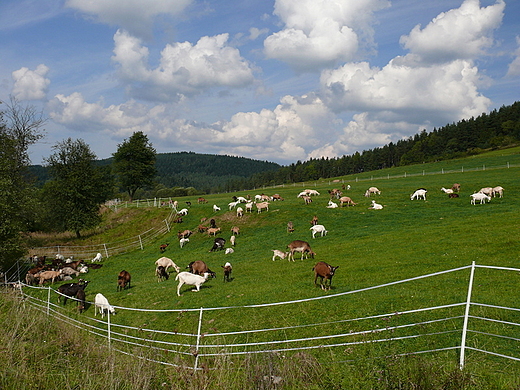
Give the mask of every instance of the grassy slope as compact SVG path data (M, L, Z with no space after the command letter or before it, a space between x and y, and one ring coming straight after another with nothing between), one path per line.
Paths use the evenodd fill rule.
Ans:
M102 292L112 304L125 307L163 309L180 309L204 307L235 306L299 299L349 291L466 265L474 261L480 264L518 267L518 219L520 204L517 194L520 188L520 168L468 171L472 167L520 164L520 156L517 148L461 160L413 166L364 174L342 178L353 186L348 193L358 205L350 208L326 209L327 190L339 185L326 182L311 185L322 194L306 207L296 196L303 187L295 186L263 190L267 194L279 193L286 201L272 203L269 212L248 214L240 220L226 209L232 194L208 195L209 204L199 205L194 202L184 223L173 228L195 230L202 217L214 217L223 231L222 237L229 239L231 226L236 225L242 229L233 254L209 253L213 239L198 233L192 236L188 245L181 249L177 244L176 230L152 247L107 259L102 269L90 272L87 300L93 300L95 293ZM262 309L233 309L205 314L204 331L226 331L308 323L392 312L465 300L469 271L462 271L430 279L317 302ZM172 243L165 254L183 268L192 260L204 260L218 275L217 279L209 281L198 294L184 287L182 297L176 297L176 283L173 279L157 284L154 274L154 262L159 256L158 245L164 242ZM519 275L478 269L474 300L517 308L516 291ZM120 310L117 323L161 329L196 331L196 314L137 313ZM271 249L284 249L292 239L303 239L309 241L317 255L315 260L271 261ZM312 266L316 261L323 261L340 266L334 279L332 292L324 292L313 286ZM471 206L469 194L482 187L500 185L505 188L505 198L492 200L491 204ZM383 192L376 199L386 207L382 210L368 210L370 200L363 197L364 190L374 184ZM329 231L327 237L311 239L309 220L316 214ZM131 290L116 293L116 276L123 268L133 275ZM455 182L462 183L460 199L450 199L439 189ZM230 260L233 265L233 282L224 284L220 266ZM427 201L410 201L409 195L420 186L429 189ZM409 176L414 173L438 171L442 169L460 173ZM286 222L294 221L296 231L292 234L286 233ZM357 330L358 325L341 326L342 330ZM262 190L241 192L235 195L258 194ZM214 214L211 208L214 203L223 210ZM94 316L92 306L84 315ZM405 178L390 178L405 173L409 175ZM385 326L380 321L366 326ZM295 333L303 336L311 334L302 330ZM347 358L339 352L337 358ZM137 228L133 222L131 232ZM397 345L396 351L405 346ZM361 181L373 177L372 181Z

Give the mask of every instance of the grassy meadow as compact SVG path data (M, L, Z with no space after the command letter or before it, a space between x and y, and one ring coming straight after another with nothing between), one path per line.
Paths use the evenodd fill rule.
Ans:
M475 388L518 389L520 372L520 363L468 350L466 371L457 370L458 350L450 350L408 358L379 358L420 351L459 345L464 306L436 311L402 315L392 313L442 305L465 302L470 269L355 293L350 292L414 277L471 265L472 260L481 265L519 268L520 147L462 159L397 168L339 178L340 184L325 180L308 183L206 196L208 204L197 204L196 198L178 198L179 203L193 202L182 224L172 226L172 232L145 249L103 259L103 267L88 273L87 301L92 302L99 291L118 308L113 323L137 328L136 335L146 329L197 334L199 307L228 309L204 311L202 323L203 344L219 344L229 352L246 352L239 344L252 341L286 340L349 333L354 335L322 340L323 345L354 341L359 343L382 337L406 337L417 333L417 329L398 328L379 333L381 329L441 318L457 318L421 325L422 331L433 336L343 347L313 349L317 342L277 344L271 348L299 347L303 349L284 354L243 356L224 358L201 358L201 363L208 368L242 367L241 374L225 374L220 370L211 371L212 383L192 382L193 388L298 388L307 383L309 388L400 388ZM520 273L476 268L472 301L517 308ZM111 225L83 239L85 243L110 242L145 231L168 211L127 208L106 212ZM163 255L169 257L183 269L193 260L203 260L218 276L203 285L200 292L191 292L191 286L183 286L181 298L176 295L175 273L168 281L156 282L154 261ZM227 208L233 197L260 194L281 194L285 201L271 202L268 212L246 214L241 218ZM214 238L196 231L202 218L214 218L229 246L230 227L240 227L233 253L210 252ZM502 341L471 332L467 345L518 357L518 342ZM307 240L316 254L316 259L272 260L272 249L285 250L291 240ZM313 266L319 260L338 267L330 292L314 286ZM343 184L352 186L343 193L357 202L357 206L327 209L328 191ZM505 196L482 205L470 205L470 194L484 187L505 187ZM514 338L519 329L505 324L492 324L474 319L470 326L483 332L498 333ZM474 307L471 315L493 316L503 321L520 323L518 314L487 307ZM268 375L276 373L285 378L282 387L250 378L254 371ZM309 222L315 214L328 231L327 236L312 238ZM132 274L131 289L116 291L117 274L124 269ZM74 318L94 318L93 304L81 315L70 301L63 310ZM297 195L304 188L316 189L321 193L307 206ZM331 298L257 308L245 306L340 295ZM461 184L460 198L451 199L439 189L450 188L455 181ZM177 232L185 229L194 231L189 243L181 249L178 243ZM228 261L233 265L232 281L224 284L221 266ZM410 195L418 188L428 189L427 200L410 200ZM224 333L281 327L278 331L228 335ZM381 194L367 199L363 194L369 186L379 187ZM27 293L45 300L48 292L30 289ZM382 210L369 209L371 198L384 205ZM125 309L186 310L173 312L148 312ZM303 377L292 378L288 372L298 366ZM379 314L390 314L381 318L345 321ZM159 244L170 243L165 253L159 254ZM285 226L292 220L296 231L288 233ZM322 372L324 365L330 365L329 377ZM157 352L151 358L160 360L166 357ZM212 204L220 205L221 211L213 213ZM193 365L193 356L188 356L184 361ZM432 384L420 387L421 380ZM155 388L152 383L139 388Z

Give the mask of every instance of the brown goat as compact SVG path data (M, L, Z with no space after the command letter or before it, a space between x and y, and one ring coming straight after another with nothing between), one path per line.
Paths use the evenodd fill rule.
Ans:
M160 253L164 253L166 250L166 248L170 245L167 243L165 244L160 245Z
M233 226L231 229L232 235L238 235L240 232L240 228L236 226Z
M294 232L294 226L292 221L289 221L287 224L287 232L290 233Z
M199 275L203 275L204 273L208 273L213 277L215 277L215 273L210 270L204 261L198 260L197 261L191 262L188 266L189 272L195 274Z
M221 228L209 228L207 229L208 235L212 235L217 236L215 235L221 231Z
M227 262L226 263L224 266L222 266L224 273L224 282L228 282L231 281L232 266L231 263Z
M452 190L455 192L459 192L460 190L460 184L458 183L454 183L452 187Z
M336 270L339 266L334 267L324 262L318 262L313 268L315 275L314 282L315 286L318 276L321 280L320 285L323 290L330 290L331 286L332 278L334 275ZM329 281L327 287L327 280Z
M306 259L309 255L313 258L314 258L315 254L316 253L311 250L309 243L301 240L296 240L292 242L286 247L288 247L290 251L288 257L289 262L290 260L294 261L294 253L297 252L301 252L302 254L301 258L303 261L304 255Z
M350 197L345 197L347 196L339 198L340 203L340 207L341 206L346 203L348 207L349 206L352 205L352 206L356 205Z
M193 232L189 230L185 230L183 231L178 233L178 237L179 239L184 238L189 238L192 234Z
M46 280L51 280L51 283L54 283L56 279L61 277L62 272L61 268L59 271L43 271L36 275L34 275L39 277L39 285L43 285Z
M310 222L311 225L313 226L318 224L318 217L315 215L314 215L312 220Z
M120 291L130 287L131 280L131 276L130 273L125 270L124 270L119 273L118 278L118 282L117 291Z

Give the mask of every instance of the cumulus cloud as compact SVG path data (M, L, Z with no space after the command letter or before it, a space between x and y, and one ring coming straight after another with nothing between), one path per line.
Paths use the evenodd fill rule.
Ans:
M227 45L228 34L201 37L195 46L188 42L169 44L162 50L158 68L152 69L148 65L149 50L141 44L141 40L119 29L114 36L115 45L113 61L118 64L118 73L121 79L128 85L128 89L131 95L150 100L157 100L168 101L186 95L190 96L215 87L242 88L254 82L253 70L248 61L242 57L237 49Z
M91 0L87 1L81 0L67 0L65 4L66 6L77 10L87 15L98 22L114 26L118 26L130 32L136 36L148 38L151 36L152 25L155 17L160 15L179 16L193 0L163 0L159 1L155 0Z
M282 60L299 71L312 71L335 65L339 61L349 61L355 58L361 43L368 49L372 49L373 41L372 16L374 12L388 6L388 2L384 0L361 0L357 1L341 0L276 0L274 12L285 25L284 29L269 36L264 42L264 50L267 57Z
M50 80L46 76L49 71L49 68L43 64L39 64L34 71L24 67L12 72L12 76L14 83L12 91L12 95L19 100L42 100L46 98L47 90L50 84Z
M508 69L507 76L511 77L520 76L520 36L516 36L516 40L518 47L514 54L515 56L514 60L509 64Z
M485 50L493 45L493 31L500 26L504 13L505 4L503 0L499 0L493 5L481 8L479 0L466 0L460 7L440 14L435 18L423 29L418 25L413 28L409 35L401 37L400 42L403 46L423 61L427 63L435 63L452 61L458 59L473 59L483 54Z

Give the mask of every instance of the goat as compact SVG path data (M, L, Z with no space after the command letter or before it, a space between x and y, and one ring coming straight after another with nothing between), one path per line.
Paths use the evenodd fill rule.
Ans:
M156 267L156 275L158 279L158 283L159 282L163 280L167 280L169 279L169 275L165 268L165 267L160 265Z
M97 253L95 257L90 261L93 262L98 262L102 260L102 256L101 253Z
M421 197L424 200L426 200L426 196L427 190L423 188L417 190L411 195L410 199L412 200L417 199L418 201Z
M61 296L63 295L64 297L64 306L66 303L68 298L76 296L79 290L84 290L87 286L89 282L90 281L85 281L81 280L77 283L69 283L61 285L57 290L59 294L58 297L58 302L62 301L61 300Z
M263 209L267 209L265 210L269 211L269 202L259 202L261 203L256 203L257 211L258 213L262 212Z
M208 228L207 231L208 235L212 235L216 236L217 233L221 232L221 228Z
M247 203L248 200L245 198L241 196L238 196L237 199L238 202L243 203Z
M315 214L310 222L311 225L313 226L318 224L318 218Z
M376 203L373 199L372 201L372 206L369 207L369 209L371 209L378 210L383 209L383 205Z
M232 246L236 246L235 245L236 236L232 235L230 238L230 243Z
M239 207L236 209L237 217L242 217L244 212L244 209L241 207Z
M106 297L100 293L97 293L95 297L95 315L96 317L98 310L102 318L104 318L105 311L108 313L112 314L116 314L115 309L114 307L110 305Z
M170 245L167 243L165 244L160 245L160 253L164 253L166 250L166 248Z
M77 302L79 312L81 313L84 311L85 307L85 297L86 295L84 289L80 289L76 294L76 299L78 300L78 304Z
M447 189L443 187L442 186L441 191L442 191L447 194L451 194L455 192L454 191L453 189Z
M460 185L459 183L455 183L453 184L451 189L455 192L460 192Z
M184 208L180 210L177 214L181 216L186 216L188 213L188 209L186 208Z
M232 266L231 263L227 262L226 262L224 266L222 266L224 273L224 282L228 282L231 281Z
M215 277L215 273L209 269L207 265L204 261L198 260L190 263L187 267L188 268L190 273L198 275L202 275L207 272L210 276Z
M231 254L234 253L234 249L232 248L226 248L225 252L226 256L227 254Z
M231 229L231 231L233 235L237 235L240 234L240 228L236 226L233 226Z
M287 232L290 233L294 232L294 226L292 221L289 221L287 224Z
M274 194L272 197L272 200L275 201L282 201L285 199L278 194Z
M305 196L307 196L307 192L305 191L300 192L297 196L297 198Z
M325 207L330 208L337 208L338 206L339 205L331 200L329 200L328 205Z
M252 212L254 202L253 204L253 202L249 202L245 204L245 210L246 214L248 212Z
M322 237L328 233L329 232L325 229L324 225L319 225L319 224L311 227L310 229L312 232L313 239L315 238L315 234L320 232Z
M316 253L312 251L310 246L308 242L303 241L299 240L296 240L292 242L287 246L290 250L288 258L289 262L290 261L292 257L292 261L296 261L294 259L294 253L297 252L301 252L302 254L301 258L303 261L304 255L306 259L309 255L313 258L314 258L315 254Z
M38 276L40 285L43 285L45 281L50 280L51 280L51 284L53 284L57 278L60 278L62 274L62 270L61 269L57 271L43 271L36 275L34 276Z
M178 237L178 239L185 238L189 238L193 233L193 232L189 230L185 230L181 232L179 231L177 235Z
M354 206L356 205L350 197L344 196L339 198L340 205L342 208L344 204L347 204L347 206L351 206L350 205Z
M308 204L312 203L312 200L310 196L306 195L300 197L304 200L305 205L306 204Z
M331 199L335 198L338 199L342 196L342 192L338 189L331 189L333 190L329 190L328 192L330 196L330 200Z
M307 195L312 196L318 196L321 194L318 191L310 189L306 189L305 191Z
M330 290L331 286L332 278L334 275L336 270L339 266L334 267L324 262L319 262L312 268L315 274L314 283L316 286L317 278L320 277L320 285L323 290ZM327 279L329 283L327 287Z
M224 247L226 240L223 238L222 238L218 237L220 238L215 238L214 241L213 247L211 248L209 252L214 252L212 251L220 250L224 249Z
M485 204L486 202L485 203L486 199L489 203L491 199L491 197L483 193L479 192L472 194L469 196L473 199L471 199L471 204L475 205L477 200L480 201L480 204Z
M165 257L162 257L155 261L156 266L163 266L167 272L168 270L169 266L170 267L174 268L177 273L180 272L180 268L169 258Z
M459 198L459 194L455 193L452 193L448 195L450 199L451 198Z
M217 228L215 219L213 217L210 221L210 228Z
M198 228L198 232L200 233L203 233L207 231L208 227L201 224L199 224L197 230Z
M183 284L192 285L196 287L196 289L192 289L192 291L200 291L200 287L203 283L207 281L209 277L209 273L205 273L203 276L194 274L187 272L181 272L175 277L179 282L177 289L177 295L181 297L180 290Z
M289 253L290 252L284 252L274 249L276 250L272 250L273 254L272 261L275 261L278 256L281 259L285 259Z
M201 197L200 198L199 196L198 201L199 204L204 203L208 203L208 202L205 198Z
M498 187L494 187L492 191L493 191L493 197L495 197L499 196L501 199L503 196L503 194L504 188L500 186L496 186Z
M365 192L364 196L366 197L370 197L372 194L376 194L380 195L381 193L381 191L376 187L371 187Z
M478 192L486 195L492 197L493 195L493 188L491 187L483 187L485 188L481 188Z
M218 205L213 205L213 211L216 212L220 211L221 210L220 207L216 206Z
M190 241L190 239L188 238L182 238L179 240L180 248L183 248L184 245Z
M119 274L117 284L118 284L117 288L117 292L125 289L130 288L131 281L131 277L130 273L125 270L122 270Z

